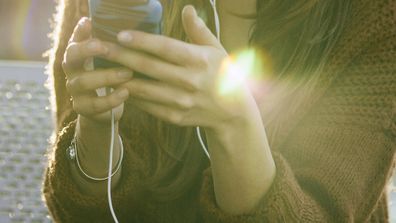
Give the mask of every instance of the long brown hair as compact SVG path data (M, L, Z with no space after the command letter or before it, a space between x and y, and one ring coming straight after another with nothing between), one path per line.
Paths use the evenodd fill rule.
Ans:
M271 57L274 64L274 76L284 87L276 91L277 99L272 106L266 106L264 122L270 133L270 142L277 134L279 123L278 115L286 109L291 112L297 110L308 100L310 94L320 78L324 65L341 34L348 16L351 1L335 0L330 1L308 0L258 0L257 7L256 23L251 36L251 45L266 52ZM147 190L157 200L169 200L176 199L186 193L198 183L204 167L208 165L207 160L198 143L192 127L182 128L165 123L147 115L142 122L144 125L144 134L150 134L153 151L153 168L145 182ZM87 15L86 6L86 0L60 0L53 39L53 48L50 52L50 62L49 66L53 79L56 112L57 128L58 132L70 120L75 118L65 87L65 76L61 68L61 62L66 45L74 26L80 17ZM167 1L163 0L164 10L164 34L181 40L188 41L182 27L181 20L181 12L184 6L188 4L194 5L206 19L209 27L213 30L213 21L211 8L207 0L179 0Z

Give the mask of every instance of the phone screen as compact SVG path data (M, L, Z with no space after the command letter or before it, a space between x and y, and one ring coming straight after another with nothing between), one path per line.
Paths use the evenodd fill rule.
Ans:
M162 5L159 0L150 0L146 1L138 0L123 1L109 0L89 0L90 14L93 28L92 33L93 37L104 41L117 42L117 34L123 30L138 30L150 33L161 34ZM121 67L122 65L96 57L94 59L94 65L95 69L102 68L108 68ZM134 75L137 76L147 78L147 76L140 74Z

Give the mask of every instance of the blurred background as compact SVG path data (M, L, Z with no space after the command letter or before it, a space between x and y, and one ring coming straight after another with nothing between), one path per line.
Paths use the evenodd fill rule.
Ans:
M52 129L52 123L48 97L48 90L43 86L48 76L44 73L47 58L43 58L43 53L50 48L50 41L48 37L50 30L50 21L55 11L55 0L0 0L0 223L17 222L52 222L42 200L40 191L43 174L46 164L45 154L48 147L48 142Z
M49 20L54 12L55 2L54 0L0 0L0 36L1 40L0 51L0 58L4 60L14 60L43 61L47 60L42 55L44 51L50 47L50 42L46 35L50 32Z
M47 76L44 71L47 59L43 55L51 46L48 36L50 32L50 22L55 11L55 0L0 0L0 223L17 222L52 222L45 207L40 193L43 174L46 164L45 154L48 147L48 142L52 129L51 113L48 98L50 93L44 86ZM392 186L396 184L396 179L389 188L390 198L390 208L391 222L396 222L396 193Z

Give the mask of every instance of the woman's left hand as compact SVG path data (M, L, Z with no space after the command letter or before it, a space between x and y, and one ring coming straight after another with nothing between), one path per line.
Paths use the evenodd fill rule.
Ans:
M141 109L165 121L182 126L202 126L218 130L238 121L243 120L251 114L249 107L255 104L249 92L245 90L239 91L239 97L232 96L229 100L219 94L220 69L224 60L228 56L226 51L217 39L206 26L202 19L197 16L195 9L191 6L187 6L183 11L183 27L191 43L188 43L164 36L135 31L125 31L120 33L118 37L120 43L123 47L115 45L109 45L109 53L106 58L119 63L130 69L145 74L153 79L134 78L125 85L129 90L135 104ZM240 89L244 89L243 84Z

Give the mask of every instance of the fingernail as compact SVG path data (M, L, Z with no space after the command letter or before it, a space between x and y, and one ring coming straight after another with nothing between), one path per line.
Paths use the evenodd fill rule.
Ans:
M129 91L126 89L122 89L117 95L121 98L125 98L129 96Z
M105 46L102 46L102 50L103 50L102 54L105 55L109 53L109 48Z
M127 79L132 78L132 74L133 75L131 71L125 70L120 71L118 72L118 76L123 79Z
M119 33L118 36L119 41L124 42L130 42L133 38L131 34L130 33L126 31L123 31Z
M90 50L97 50L99 48L100 44L96 41L92 41L87 44L87 48Z

